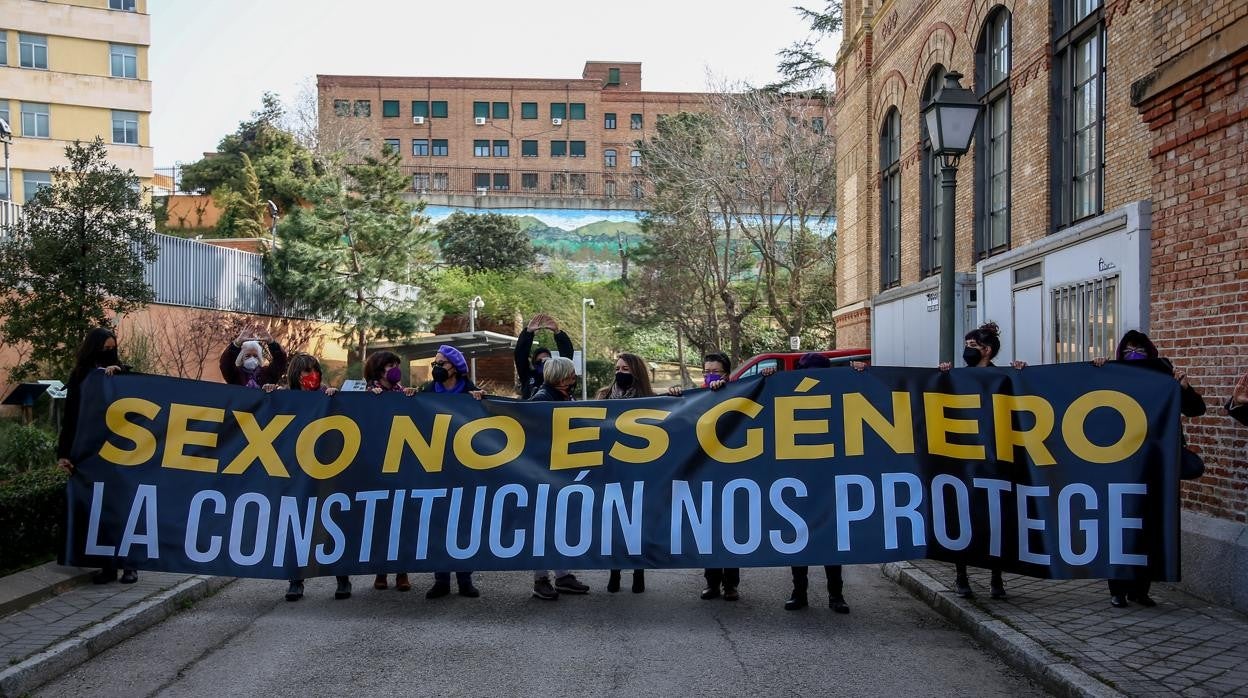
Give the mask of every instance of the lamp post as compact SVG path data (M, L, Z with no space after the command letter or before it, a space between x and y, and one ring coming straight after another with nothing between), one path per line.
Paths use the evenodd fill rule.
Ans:
M0 119L0 140L3 144L4 156L4 172L6 188L6 201L11 204L12 202L12 187L9 150L13 135L11 127L9 123L3 119Z
M954 355L954 311L955 247L954 242L956 175L960 157L968 151L982 108L974 94L960 85L961 74L955 71L947 73L943 84L923 111L933 154L941 157L941 192L942 196L940 310L940 362L952 362Z
M582 360L581 364L582 369L581 384L582 400L587 399L587 358L588 354L587 335L587 309L596 307L594 299L590 298L582 298Z
M480 296L476 296L470 301L469 308L469 324L470 333L475 333L476 330L475 325L477 311L484 308L484 304L483 300ZM475 351L470 365L470 379L474 384L476 381L476 373L477 361Z

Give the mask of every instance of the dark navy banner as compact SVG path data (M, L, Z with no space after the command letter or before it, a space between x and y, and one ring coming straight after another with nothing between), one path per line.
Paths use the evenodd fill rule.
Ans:
M68 564L97 566L114 556L139 569L269 578L440 570L479 570L768 566L869 563L926 557L1050 578L1178 578L1179 397L1173 377L1112 364L947 371L882 367L786 372L674 397L588 402L533 403L428 394L273 392L163 377L94 374L85 383L69 489Z

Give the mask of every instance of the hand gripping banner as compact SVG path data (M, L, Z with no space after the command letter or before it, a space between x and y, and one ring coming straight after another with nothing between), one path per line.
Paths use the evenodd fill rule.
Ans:
M100 566L113 557L140 569L265 578L440 570L667 568L849 564L931 558L1049 578L1178 578L1179 396L1171 377L1114 363L947 371L880 367L788 372L673 397L582 402L538 403L439 395L273 392L163 377L95 374L85 382L70 483L65 563Z

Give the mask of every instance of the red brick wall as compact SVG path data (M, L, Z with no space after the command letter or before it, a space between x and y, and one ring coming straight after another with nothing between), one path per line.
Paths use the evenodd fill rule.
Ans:
M1140 107L1153 132L1151 155L1154 198L1152 253L1152 336L1161 351L1187 372L1209 406L1207 416L1188 421L1186 431L1190 444L1199 449L1207 465L1203 478L1183 484L1184 507L1237 522L1248 522L1248 430L1226 417L1222 408L1237 377L1248 370L1248 198L1248 52L1247 47L1148 100Z

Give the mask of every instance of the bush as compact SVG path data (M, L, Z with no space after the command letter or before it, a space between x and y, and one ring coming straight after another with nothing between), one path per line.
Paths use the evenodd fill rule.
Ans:
M0 531L5 532L0 538L0 575L29 567L55 557L61 543L66 509L65 486L67 475L55 467L42 467L20 474L0 483Z
M54 437L46 431L32 425L24 425L13 422L0 423L0 478L4 477L3 470L7 468L10 473L19 473L55 465L56 457L56 442Z
M588 397L592 399L597 391L604 387L609 386L614 381L615 365L615 360L590 359L586 361L585 374L582 378L586 383Z

